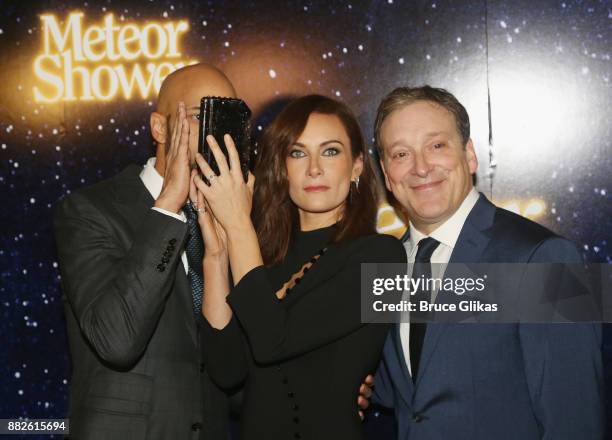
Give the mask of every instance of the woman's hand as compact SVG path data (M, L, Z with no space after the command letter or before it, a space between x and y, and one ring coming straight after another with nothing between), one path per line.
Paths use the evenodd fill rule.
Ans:
M201 229L204 246L204 256L202 264L204 276L206 281L202 304L202 314L213 328L222 329L231 321L232 312L226 301L226 297L230 290L228 241L225 231L221 225L214 217L202 193L197 188L195 181L198 177L198 172L192 169L189 196L191 202L198 212L198 222Z
M198 221L202 234L204 245L204 259L216 259L221 260L227 264L228 257L227 236L223 228L212 214L202 193L198 190L194 181L199 174L194 168L191 173L189 196L192 205L198 212Z
M209 182L208 186L198 174L193 180L198 190L204 197L214 216L228 233L234 229L252 228L250 218L255 177L249 172L247 184L244 181L240 165L239 156L231 136L225 134L224 140L227 147L229 158L229 164L214 137L209 135L206 139L214 156L220 171L219 175L215 174L202 155L198 153L196 157L196 161L202 173Z
M229 135L225 135L224 140L229 154L229 164L213 136L207 136L207 141L219 167L220 173L217 177L200 153L196 157L197 165L211 185L206 184L199 175L194 177L194 182L197 188L203 195L214 216L220 223L227 235L227 245L233 280L236 285L245 274L254 268L263 264L262 258L255 230L250 218L255 177L250 172L246 184L241 171L239 157L233 141Z

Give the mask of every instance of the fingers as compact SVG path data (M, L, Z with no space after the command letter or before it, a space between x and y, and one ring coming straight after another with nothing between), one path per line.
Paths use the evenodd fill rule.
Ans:
M210 212L210 209L207 202L204 197L203 193L201 191L197 191L197 199L198 207L199 207L205 210L205 212Z
M209 181L211 186L213 183L212 179L218 178L214 172L205 160L202 155L198 153L196 156L196 162L202 173ZM210 195L211 189L209 185L207 185L199 174L196 174L193 180L195 184L198 191L206 198Z
M247 178L247 186L250 190L252 193L254 189L255 180L255 177L249 170Z
M365 383L362 383L359 389L359 395L357 399L358 406L360 410L366 410L370 404L369 400L372 394L372 390L370 386L373 386L373 379L372 375L368 375L365 380ZM363 415L362 411L358 411L360 412L360 416L363 421Z
M179 117L180 131L178 143L178 153L187 157L189 149L188 147L189 135L189 124L187 120L186 115L184 103L179 106Z
M210 220L212 226L213 224L216 229L216 224L217 222L208 203L208 202L205 198L202 192L198 191L198 206L202 209L206 216L208 216Z
M193 180L199 193L203 194L203 195L205 199L209 193L210 189L210 188L203 180L199 175L196 175Z
M359 410L358 413L361 420L362 422L364 419L364 415L363 411Z
M358 399L358 406L361 410L365 410L369 407L370 403L369 400L364 398L360 396Z
M180 124L180 108L183 103L180 101L176 111L174 123L170 140L170 147L168 151L168 155L173 155L176 153L178 145L178 131Z
M189 196L189 198L190 202L195 206L201 207L200 206L198 199L198 192L194 180L197 175L197 170L193 169L191 171L190 181Z
M205 198L202 192L198 190L195 182L197 178L199 178L197 171L192 170L192 179L195 197L192 201L197 206L198 214L198 222L201 228L205 239L214 229L214 226L212 217L210 214L210 210L207 205ZM191 198L191 192L190 195Z
M202 206L199 205L198 220L203 232L203 237L205 241L215 233L215 229L214 220L209 209L205 208L205 204L204 199L201 200Z
M224 175L229 174L229 169L228 164L226 158L216 140L212 135L207 135L206 140L211 149L217 163L220 173L220 175Z
M217 177L216 174L200 153L196 153L196 162L202 173L209 181Z
M232 138L229 134L224 134L224 140L228 153L230 170L236 177L241 174L240 159L234 142Z
M372 390L368 385L364 384L362 384L359 389L360 395L368 399L370 398L372 394Z

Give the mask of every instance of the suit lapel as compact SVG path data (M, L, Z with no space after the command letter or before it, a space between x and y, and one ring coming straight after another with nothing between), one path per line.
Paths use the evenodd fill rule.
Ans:
M179 295L183 310L184 320L187 329L196 345L197 345L197 326L194 314L193 300L191 293L191 287L183 265L181 260L178 266L176 272L175 284L174 286L176 291Z
M491 226L494 220L495 206L481 193L479 199L468 216L464 224L456 244L450 257L449 264L456 263L476 263L481 261L484 252L490 241L490 237L486 232ZM429 324L427 328L415 387L417 387L426 374L428 370L427 366L430 361L442 334L448 329L449 325L440 323L441 324ZM438 295L437 297L438 301L442 295Z
M140 177L141 167L135 165L131 165L121 172L115 187L115 192L116 206L130 224L134 232L140 227L142 220L153 206L154 200L142 181ZM197 332L192 303L191 288L181 259L177 267L175 281L173 287L180 303L184 317L183 321L195 344L197 344Z
M400 335L400 324L394 324L390 332L392 343L390 356L396 361L392 362L388 362L392 379L399 393L409 407L412 407L413 381L408 370Z
M146 211L152 207L154 203L154 199L148 191L140 178L140 173L142 168L135 165L131 165L119 174L114 188L115 192L115 198L118 205L128 209L123 211L132 219L137 222L141 220Z

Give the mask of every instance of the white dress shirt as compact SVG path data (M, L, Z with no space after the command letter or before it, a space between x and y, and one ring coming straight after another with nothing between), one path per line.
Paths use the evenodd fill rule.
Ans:
M412 273L412 266L415 261L418 245L421 240L427 237L433 238L440 243L433 253L430 260L432 264L432 278L441 278L443 275L464 224L469 214L478 200L479 194L473 187L455 213L446 221L429 235L424 234L420 231L410 222L409 226L410 234L410 239L404 242L408 257L409 272ZM410 326L408 322L400 322L400 338L407 367L412 376L410 364L409 342ZM432 292L432 302L434 302L437 294L437 289Z
M163 184L163 177L159 174L155 168L156 158L152 157L146 162L140 175L141 180L155 201L158 198L161 192ZM182 211L178 214L160 208L154 207L152 209L186 223L187 220L185 215ZM186 272L188 274L188 259L184 250L181 255L181 259Z

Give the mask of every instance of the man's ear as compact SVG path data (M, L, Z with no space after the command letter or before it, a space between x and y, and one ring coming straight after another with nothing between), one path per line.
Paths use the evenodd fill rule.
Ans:
M386 172L384 164L384 160L381 158L379 161L380 166L383 173L386 189L390 192L392 192L391 186Z
M167 118L163 115L157 112L152 112L150 116L150 125L152 136L158 144L165 144L167 136Z
M473 143L471 137L466 144L466 156L469 168L470 174L475 174L477 170L478 166L478 162Z

